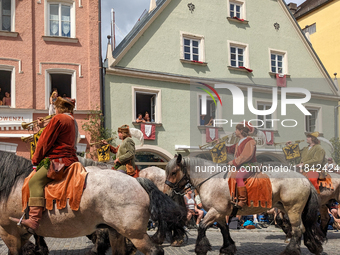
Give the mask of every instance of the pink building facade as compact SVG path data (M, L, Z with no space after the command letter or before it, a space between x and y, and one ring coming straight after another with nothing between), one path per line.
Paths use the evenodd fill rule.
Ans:
M21 122L30 122L37 119L37 117L49 115L49 99L53 89L57 89L59 96L66 96L76 99L76 108L74 113L78 123L81 139L78 151L82 153L88 146L89 138L81 128L89 111L100 105L101 95L100 22L100 1L78 0L36 0L32 1L16 0L0 0L0 99L9 93L10 99L2 100L5 105L0 105L0 150L12 151L18 155L30 158L30 145L21 141L21 136L27 136L33 133L21 128Z

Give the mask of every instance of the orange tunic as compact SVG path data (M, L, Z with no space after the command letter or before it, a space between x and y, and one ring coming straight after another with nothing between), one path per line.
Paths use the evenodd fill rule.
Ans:
M70 166L73 162L78 162L78 159L76 155L75 142L76 144L76 133L74 119L70 116L66 114L58 114L53 117L44 130L38 141L35 152L32 159L32 165L38 165L40 161L47 157L51 159L57 159L61 158L66 167Z

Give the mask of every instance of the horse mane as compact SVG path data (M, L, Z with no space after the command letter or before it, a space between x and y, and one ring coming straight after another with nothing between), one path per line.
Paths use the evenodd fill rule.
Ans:
M95 161L91 159L78 156L78 159L81 164L85 167L90 166L96 166L100 168L106 169L108 168L112 168L108 166L111 165L106 163Z
M31 161L25 158L16 155L10 152L0 151L0 200L7 200L11 192L13 187L17 181L25 178L32 172L33 168Z
M197 157L193 157L188 156L184 157L183 156L182 161L183 165L188 166L184 169L182 170L186 171L190 171L190 168L193 167L193 168L198 165L224 165L222 164L218 164L213 162L213 161ZM176 165L177 158L172 158L168 163L166 167L166 173L168 176L170 169L173 169Z

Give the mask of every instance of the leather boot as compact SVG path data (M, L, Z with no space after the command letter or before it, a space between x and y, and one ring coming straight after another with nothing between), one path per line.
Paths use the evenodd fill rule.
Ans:
M40 221L42 217L42 214L44 207L32 206L29 209L29 219L23 219L21 222L21 223L24 227L28 228L28 232L34 234L37 229L38 229ZM20 219L10 217L10 220L15 221L13 222L19 223Z
M247 205L247 191L245 186L241 187L237 187L238 195L238 200L237 207L242 208L246 205Z

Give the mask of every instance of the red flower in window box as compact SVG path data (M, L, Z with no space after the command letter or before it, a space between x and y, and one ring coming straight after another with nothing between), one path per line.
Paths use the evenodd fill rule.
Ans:
M236 19L242 22L245 20L243 19L241 19L236 16L235 16L231 18Z

